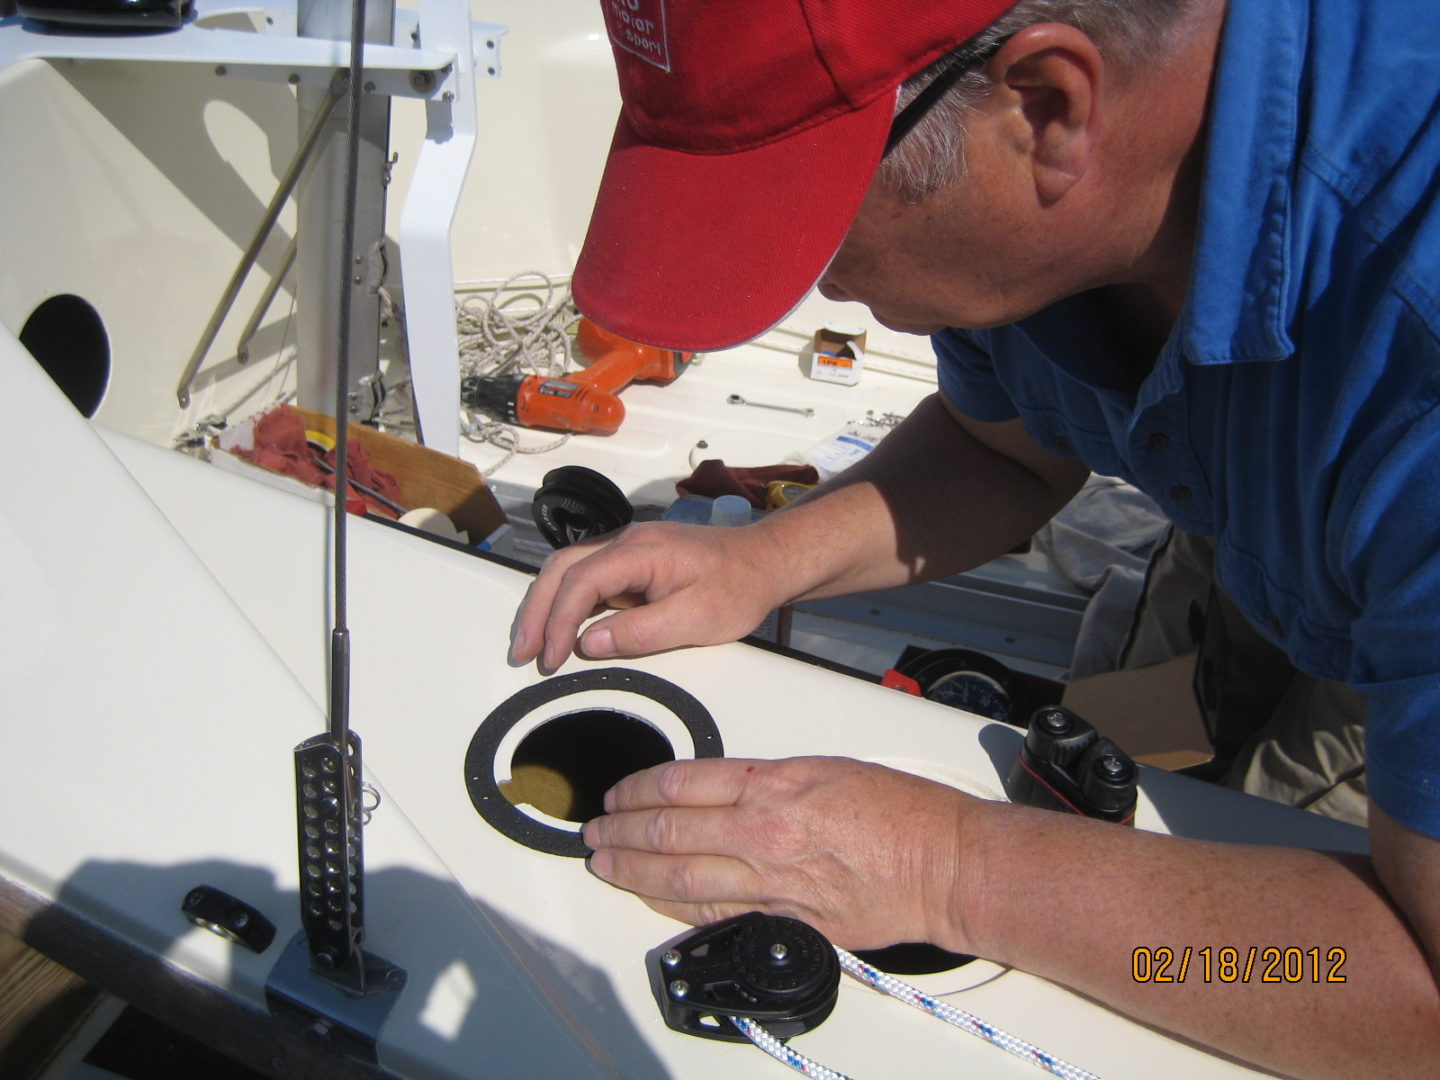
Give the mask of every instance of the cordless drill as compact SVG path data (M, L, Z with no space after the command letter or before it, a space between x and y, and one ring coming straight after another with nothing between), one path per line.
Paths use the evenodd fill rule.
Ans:
M610 434L618 430L626 411L617 394L633 381L671 382L688 366L693 354L646 346L624 339L582 317L576 339L581 354L588 362L584 369L554 379L539 375L471 376L461 381L462 403L508 423L580 433Z

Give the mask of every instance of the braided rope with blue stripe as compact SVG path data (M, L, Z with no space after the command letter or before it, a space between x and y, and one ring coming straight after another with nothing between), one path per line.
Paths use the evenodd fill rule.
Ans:
M921 991L866 963L847 951L836 947L836 953L843 970L858 980L883 993L966 1031L1064 1080L1100 1080L1097 1076L1063 1060L966 1012ZM852 1080L847 1075L833 1070L794 1050L752 1019L730 1016L729 1021L755 1045L780 1062L815 1080Z
M945 1002L939 1000L877 969L842 949L836 948L842 969L859 980L886 994L975 1035L1000 1048L1065 1080L1100 1080L1096 1076Z
M847 1075L834 1071L796 1051L777 1038L757 1022L748 1018L729 1017L730 1022L749 1038L751 1042L777 1060L806 1076L822 1080L852 1080Z

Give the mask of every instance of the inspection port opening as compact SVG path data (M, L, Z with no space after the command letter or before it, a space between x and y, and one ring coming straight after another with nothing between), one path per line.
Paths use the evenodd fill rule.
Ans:
M929 943L903 943L882 948L855 952L857 956L877 969L893 975L902 976L927 975L953 970L968 964L977 958L972 955L954 953Z
M479 724L464 756L464 781L471 803L484 822L516 842L545 853L576 858L589 857L579 825L603 813L603 794L627 774L678 758L723 757L723 741L713 718L697 698L673 683L643 671L607 666L553 676L523 687L495 707Z
M92 419L102 403L111 375L111 358L108 334L97 310L83 298L68 294L49 297L33 311L20 331L19 339L65 394L78 411Z
M500 784L500 791L512 805L528 805L555 819L582 823L604 813L603 796L608 789L629 774L676 758L669 740L650 723L622 711L609 709L586 709L560 715L536 727L517 746L510 764L510 782Z

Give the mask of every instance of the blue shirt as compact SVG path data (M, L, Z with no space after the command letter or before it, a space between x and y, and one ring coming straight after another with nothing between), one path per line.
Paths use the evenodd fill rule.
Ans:
M1187 303L1152 372L1137 390L1116 375L1105 350L1107 327L1093 295L1077 295L1007 328L937 334L941 390L962 412L988 422L1020 417L1041 446L1082 459L1096 472L1124 477L1153 497L1180 528L1217 538L1217 579L1257 627L1271 636L1304 672L1347 682L1367 695L1366 748L1369 793L1384 811L1415 830L1440 838L1440 333L1440 11L1432 0L1231 0L1211 106L1195 260Z

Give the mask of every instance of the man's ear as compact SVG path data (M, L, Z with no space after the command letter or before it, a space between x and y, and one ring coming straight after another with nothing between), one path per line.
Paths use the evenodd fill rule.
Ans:
M1011 133L1014 148L1028 157L1038 196L1044 206L1059 201L1092 166L1101 114L1101 90L1107 67L1092 39L1077 28L1053 22L1030 26L1013 36L991 61L988 70L996 89L991 99L1008 109L1006 131Z

